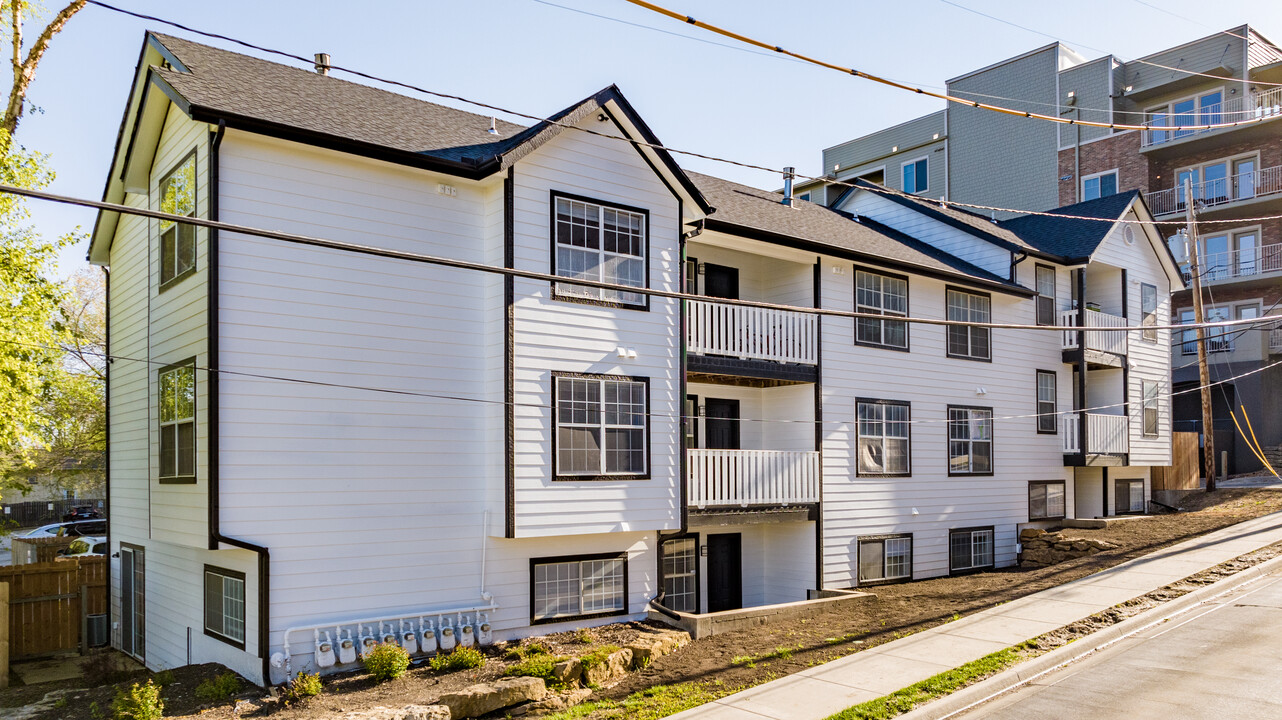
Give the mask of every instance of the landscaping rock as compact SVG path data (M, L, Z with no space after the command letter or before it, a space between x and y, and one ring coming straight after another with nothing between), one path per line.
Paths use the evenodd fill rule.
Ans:
M447 694L441 697L438 702L448 707L454 720L477 717L505 708L522 703L542 700L547 694L546 684L543 679L531 677L516 677L470 686L458 692Z
M561 712L581 703L591 696L592 690L584 688L579 688L565 694L551 696L540 701L527 704L513 709L510 713L513 717L525 715L535 716L557 712Z
M554 679L563 684L570 684L579 680L582 674L582 662L577 658L572 658L558 663L553 666L552 675Z
M629 645L627 649L632 650L632 665L634 669L644 667L657 658L671 653L689 644L690 640L689 632L681 631L662 631L658 632L647 632Z
M603 660L586 671L585 679L588 684L599 686L621 677L626 674L631 667L633 653L631 649L623 648L610 654Z
M1027 528L1021 531L1020 536L1021 541L1026 541L1036 539L1047 534L1045 530L1034 528Z
M1068 560L1095 554L1103 550L1117 548L1115 544L1102 540L1067 536L1061 531L1034 536L1021 530L1022 548L1020 559L1020 567L1040 567L1054 564Z
M451 710L443 705L409 705L399 708L394 708L379 706L361 712L349 712L339 716L344 720L452 720Z

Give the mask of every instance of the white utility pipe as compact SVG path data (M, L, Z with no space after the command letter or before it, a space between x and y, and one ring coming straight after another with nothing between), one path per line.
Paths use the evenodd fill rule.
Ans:
M488 527L490 511L487 509L483 513L481 548L480 577L480 598L487 603L493 603L493 596L485 590L486 568L486 559L488 544Z

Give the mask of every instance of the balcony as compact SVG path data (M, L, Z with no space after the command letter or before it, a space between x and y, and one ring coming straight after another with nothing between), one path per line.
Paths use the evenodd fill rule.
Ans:
M1141 149L1151 148L1198 135L1236 129L1232 127L1211 129L1188 129L1192 126L1218 124L1276 117L1282 117L1282 86L1265 92L1233 97L1219 103L1203 107L1199 110L1169 115L1158 120L1152 120L1142 124L1148 129L1141 131Z
M708 301L688 301L687 330L688 372L703 376L714 383L717 376L731 376L758 380L761 384L816 381L818 316L806 313L758 308Z
M1116 331L1096 331L1086 330L1085 335L1085 349L1089 361L1098 365L1120 367L1122 358L1128 353L1128 333ZM1127 328L1129 325L1126 318L1098 311L1087 309L1085 313L1085 327L1112 328ZM1063 332L1062 346L1065 351L1077 351L1079 347L1081 331L1067 330ZM1076 327L1078 323L1078 313L1075 309L1059 312L1059 325ZM1065 362L1071 361L1066 353Z
M1091 413L1085 413L1087 424L1086 442L1087 446L1085 454L1098 455L1122 455L1129 453L1129 440L1128 417L1123 415L1111 415ZM1083 454L1081 446L1080 424L1083 413L1067 414L1061 420L1063 452L1070 455Z
M1269 350L1270 354L1282 354L1282 327L1278 327L1270 330L1269 337Z
M1200 203L1200 209L1213 208L1282 194L1282 165L1238 174L1233 176L1192 184L1192 197ZM1175 187L1164 190L1147 193L1145 199L1154 216L1160 216L1186 212L1185 188Z
M818 503L820 478L819 453L812 451L744 450L717 449L688 449L687 453L688 465L688 502L691 507L702 509L713 507L725 508L780 507Z
M1200 269L1202 273L1203 282L1210 282L1239 279L1272 273L1282 272L1282 242L1256 247L1247 247L1226 252L1206 254L1201 258ZM1181 265L1181 273L1186 283L1192 282L1189 265Z

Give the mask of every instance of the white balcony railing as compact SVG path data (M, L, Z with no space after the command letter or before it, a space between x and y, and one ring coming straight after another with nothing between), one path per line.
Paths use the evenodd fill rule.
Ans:
M1276 354L1282 353L1282 328L1274 328L1270 330L1269 339L1269 353Z
M1204 281L1212 281L1253 276L1282 271L1282 242L1263 246L1243 248L1231 251L1205 254L1201 257L1200 269ZM1186 283L1191 281L1190 269L1188 265L1182 265L1181 270Z
M808 451L738 450L715 449L689 449L688 454L688 501L691 506L702 508L710 506L778 506L817 503L819 499L819 452Z
M1127 416L1086 413L1087 428L1086 451L1091 454L1123 454L1129 452L1129 425ZM1080 412L1063 416L1061 422L1063 453L1074 454L1082 452L1080 440Z
M1115 331L1094 331L1086 330L1086 349L1120 355L1126 355L1128 347L1128 333ZM1128 328L1127 318L1087 309L1085 313L1085 327ZM1063 341L1062 345L1064 349L1077 349L1079 345L1078 331L1066 329L1063 333ZM1077 326L1078 313L1075 309L1059 312L1059 325L1064 326Z
M1212 125L1233 122L1239 122L1282 115L1282 86L1265 92L1238 96L1186 113L1171 114L1143 123L1148 129L1141 132L1142 147L1150 147L1214 130L1192 130L1189 126Z
M1191 191L1193 199L1200 202L1202 207L1212 207L1282 193L1282 165L1242 173L1229 177L1210 180L1192 184ZM1185 190L1183 185L1163 190L1147 193L1144 198L1155 215L1185 212L1186 206Z
M817 316L813 314L739 306L707 301L689 301L687 332L687 348L692 354L714 355L812 365L816 363Z

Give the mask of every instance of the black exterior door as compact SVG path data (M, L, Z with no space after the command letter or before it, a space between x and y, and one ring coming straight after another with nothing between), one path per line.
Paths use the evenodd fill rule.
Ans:
M733 299L739 299L739 270L736 268L705 263L704 286L704 292L705 296Z
M712 398L705 398L705 449L740 449L740 404L738 400Z
M708 557L707 561L708 605L708 613L742 608L742 586L741 535L737 533L732 534L715 534L707 536Z

